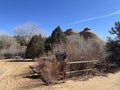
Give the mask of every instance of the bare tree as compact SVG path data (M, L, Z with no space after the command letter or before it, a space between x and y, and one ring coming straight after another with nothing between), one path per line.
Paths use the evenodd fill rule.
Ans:
M40 32L40 29L38 25L33 23L26 23L26 24L15 27L15 35L18 40L20 44L27 46L29 42L32 37L32 36L36 35L43 34L41 30Z
M7 34L1 34L0 36L0 40L4 46L5 49L6 47L6 49L10 47L14 44L16 43L15 39Z
M4 55L9 56L13 56L18 54L22 52L22 50L20 44L18 43L17 42L15 38L6 34L0 34L0 41L2 45L2 47L0 51L0 54L6 56Z

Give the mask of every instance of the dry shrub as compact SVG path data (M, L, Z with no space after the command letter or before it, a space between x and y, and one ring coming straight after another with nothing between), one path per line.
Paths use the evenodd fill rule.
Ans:
M87 40L82 37L78 36L70 36L69 35L67 44L62 43L58 44L55 44L53 48L52 52L47 52L49 53L45 54L41 57L39 57L37 61L39 70L41 73L45 73L44 74L48 80L53 81L53 80L57 80L57 79L59 75L59 63L56 58L55 56L56 52L56 51L60 51L61 52L66 51L67 53L67 59L64 61L67 62L81 61L98 60L102 62L105 60L105 53L104 46L99 43L94 41L95 40L89 39ZM94 67L93 63L86 63L82 64L75 64L67 65L66 70L67 71L74 71L78 70L89 69ZM86 74L82 72L80 72L83 74Z
M106 54L104 49L104 45L92 39L87 39L87 40L82 37L74 35L70 35L72 36L67 37L67 44L61 43L59 44L55 44L53 49L53 53L54 55L56 51L60 51L61 52L66 51L67 53L67 57L66 62L82 61L98 60L100 61L98 62L105 62L105 58ZM67 65L67 69L65 70L70 71L74 71L78 70L89 69L95 67L93 64L94 63L83 63L85 64L81 63L83 64L75 64Z
M47 81L52 83L56 81L57 80L58 72L58 62L56 60L55 55L50 55L50 52L46 54L45 55L40 57L36 59L37 65L38 70L40 73Z
M68 39L68 43L66 49L68 53L70 60L68 61L74 61L74 59L71 58L77 58L75 60L80 60L84 58L84 60L91 60L95 59L104 60L106 55L104 45L99 42L96 41L92 39L86 39L88 40L85 39L81 36L71 35L73 36L69 36Z
M1 43L3 45L0 51L0 55L5 58L9 58L7 59L11 58L15 58L15 56L22 56L22 53L23 55L26 48L25 46L22 46L17 42L15 37L12 37L6 34L0 34L0 43L1 41L0 45L1 47Z
M87 39L87 40L82 37L74 35L73 36L69 36L68 38L68 42L65 49L67 51L68 55L68 59L67 61L69 62L74 61L72 62L77 61L87 61L94 60L98 60L98 61L101 65L104 61L105 64L106 60L105 61L106 54L105 49L103 44L100 43L92 39ZM74 64L68 65L67 70L69 71L73 71L87 69L93 68L96 67L92 64L94 63L83 63L85 64L81 63L83 64Z

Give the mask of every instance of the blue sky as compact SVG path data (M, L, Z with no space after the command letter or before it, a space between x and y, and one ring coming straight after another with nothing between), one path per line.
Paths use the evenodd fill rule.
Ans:
M14 32L14 28L18 25L22 25L28 22L30 22L37 23L44 32L49 36L56 26L60 25L63 31L64 31L69 28L72 28L76 30L77 31L81 31L86 27L90 28L101 37L101 38L106 39L107 36L109 36L108 30L111 30L109 29L115 25L113 24L117 21L120 21L120 0L0 0L0 32L6 32L13 36Z

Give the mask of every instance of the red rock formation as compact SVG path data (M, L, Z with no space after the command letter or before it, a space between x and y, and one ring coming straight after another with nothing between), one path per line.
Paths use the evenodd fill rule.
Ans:
M70 35L78 35L82 36L86 39L90 38L101 43L105 44L105 42L95 33L90 29L89 28L85 28L84 30L80 32L76 32L75 30L71 29L69 29L64 32L65 34L65 35L69 36Z
M66 36L67 35L74 35L79 34L79 33L72 29L69 29L64 32Z

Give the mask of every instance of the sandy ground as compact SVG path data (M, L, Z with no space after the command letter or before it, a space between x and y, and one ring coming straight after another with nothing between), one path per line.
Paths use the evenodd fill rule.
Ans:
M106 77L101 76L97 77L95 77L86 81L81 81L75 80L77 81L71 80L69 80L64 83L55 85L48 86L44 86L42 82L40 80L36 79L32 80L34 79L24 78L24 76L28 74L25 73L28 73L28 68L29 66L34 64L34 62L10 62L6 60L0 60L0 90L120 90L120 72L119 72L115 74L110 74Z

